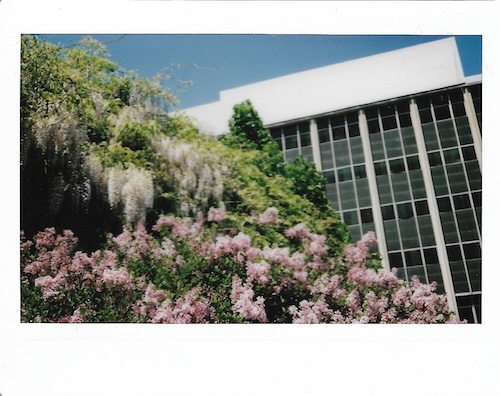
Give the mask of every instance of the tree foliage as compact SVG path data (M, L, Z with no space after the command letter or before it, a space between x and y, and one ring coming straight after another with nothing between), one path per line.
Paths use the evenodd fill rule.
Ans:
M323 176L302 157L287 165L280 151L249 101L236 105L230 123L231 133L219 140L202 134L186 116L171 111L178 99L162 86L168 74L147 79L123 70L108 58L105 46L87 37L76 48L64 49L41 41L35 36L23 36L21 48L21 244L22 316L25 321L79 321L224 322L265 321L278 322L305 321L312 311L324 308L322 297L315 292L323 271L340 271L337 261L348 256L349 235L347 228L326 201ZM347 301L340 300L331 305L350 321L361 320L364 314L347 312ZM446 312L442 301L432 295L435 306L442 310L426 320L445 321L451 318ZM381 265L376 257L369 257L363 266L371 277ZM337 314L322 310L319 321L332 321ZM343 266L342 278L349 293L354 289ZM362 291L371 304L376 302L366 288L381 286L373 282ZM287 252L278 260L268 256L272 252ZM347 261L354 262L357 256L352 254Z

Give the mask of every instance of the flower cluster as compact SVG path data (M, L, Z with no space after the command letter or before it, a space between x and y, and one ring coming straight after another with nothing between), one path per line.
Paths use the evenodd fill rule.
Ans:
M108 197L110 205L114 209L118 204L122 204L127 223L131 223L144 220L146 215L146 210L153 206L154 196L154 187L152 175L148 171L132 166L123 170L121 167L114 167L109 170L108 179Z
M369 233L355 244L347 245L340 257L330 255L325 236L312 233L303 223L282 231L289 243L282 246L257 246L250 235L240 232L226 233L228 226L235 226L223 210L211 208L206 219L199 214L197 220L160 215L150 233L141 222L132 230L126 228L116 237L111 236L105 248L89 254L76 250L77 240L70 230L58 235L53 228L39 233L29 242L21 233L21 264L23 284L23 320L33 320L65 322L106 321L131 321L161 323L250 322L333 323L458 323L458 318L450 311L445 297L435 293L435 284L424 284L415 276L409 284L397 278L396 273L365 266L367 261L373 259L369 249L376 244L375 234ZM272 227L277 218L277 211L271 207L259 217L259 228Z
M179 198L182 203L181 211L185 217L197 211L206 209L210 200L215 201L216 205L223 205L222 198L224 190L224 181L229 170L225 165L221 164L219 159L213 153L203 153L198 150L193 150L193 147L186 143L178 141L168 137L155 141L155 147L157 152L161 158L168 162L169 171L177 185Z

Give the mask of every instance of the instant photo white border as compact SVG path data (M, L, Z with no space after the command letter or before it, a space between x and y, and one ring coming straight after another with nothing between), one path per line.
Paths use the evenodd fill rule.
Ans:
M0 5L0 115L2 178L4 183L1 194L2 222L1 246L3 257L0 267L0 392L1 396L176 395L313 395L330 394L353 395L494 395L498 390L497 368L499 350L496 287L500 275L494 255L497 188L495 173L498 168L498 125L494 121L498 99L499 46L496 25L500 14L498 2L417 2L411 1L323 2L149 1L51 1L1 0ZM241 33L467 35L483 35L483 124L484 128L483 261L483 325L206 325L20 324L19 257L19 85L20 35L28 33L52 34L59 33Z

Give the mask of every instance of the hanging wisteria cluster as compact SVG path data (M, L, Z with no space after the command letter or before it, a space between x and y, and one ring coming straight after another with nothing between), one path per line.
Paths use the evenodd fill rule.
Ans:
M220 162L220 157L211 153L198 150L188 143L179 141L169 137L165 137L155 141L155 148L159 156L165 161L168 168L168 172L175 181L178 188L178 196L181 203L181 214L184 216L192 215L201 210L206 210L212 201L217 206L225 206L222 200L224 189L224 180L228 173L228 167Z
M122 203L125 217L128 223L134 223L145 220L146 211L153 206L154 198L154 185L152 175L149 171L131 166L125 169L121 167L117 166L110 169L108 173L108 197L111 208L115 208Z

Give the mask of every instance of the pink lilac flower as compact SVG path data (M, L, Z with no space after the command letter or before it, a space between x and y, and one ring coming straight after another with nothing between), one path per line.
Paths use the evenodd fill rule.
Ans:
M302 223L300 223L289 229L285 230L285 235L290 238L297 238L303 240L307 240L310 236L310 232L306 226Z
M244 318L251 321L258 321L262 323L267 322L267 317L264 305L264 298L260 296L254 300L254 296L255 294L250 283L248 282L242 285L239 276L233 276L233 285L231 295L231 299L233 306L233 312L240 314Z
M247 275L249 281L256 280L258 283L263 285L269 283L269 276L270 264L264 261L261 261L257 263L247 262Z
M211 207L208 212L208 221L211 222L221 222L227 218L227 215L225 211L221 209L217 208Z
M273 207L266 209L266 211L260 215L258 219L258 223L263 224L273 224L277 220L279 212L277 208Z
M315 324L319 323L323 321L329 321L327 320L336 314L331 310L323 299L319 299L319 300L315 302L303 300L299 303L299 307L298 309L294 306L289 307L289 311L292 315L292 322L296 324Z
M328 252L328 248L329 247L325 246L326 236L323 235L311 234L311 241L309 245L306 250L306 254L312 255L325 256Z
M121 267L117 269L105 269L102 277L105 284L112 287L118 287L127 290L133 290L133 276L127 272L125 268Z

